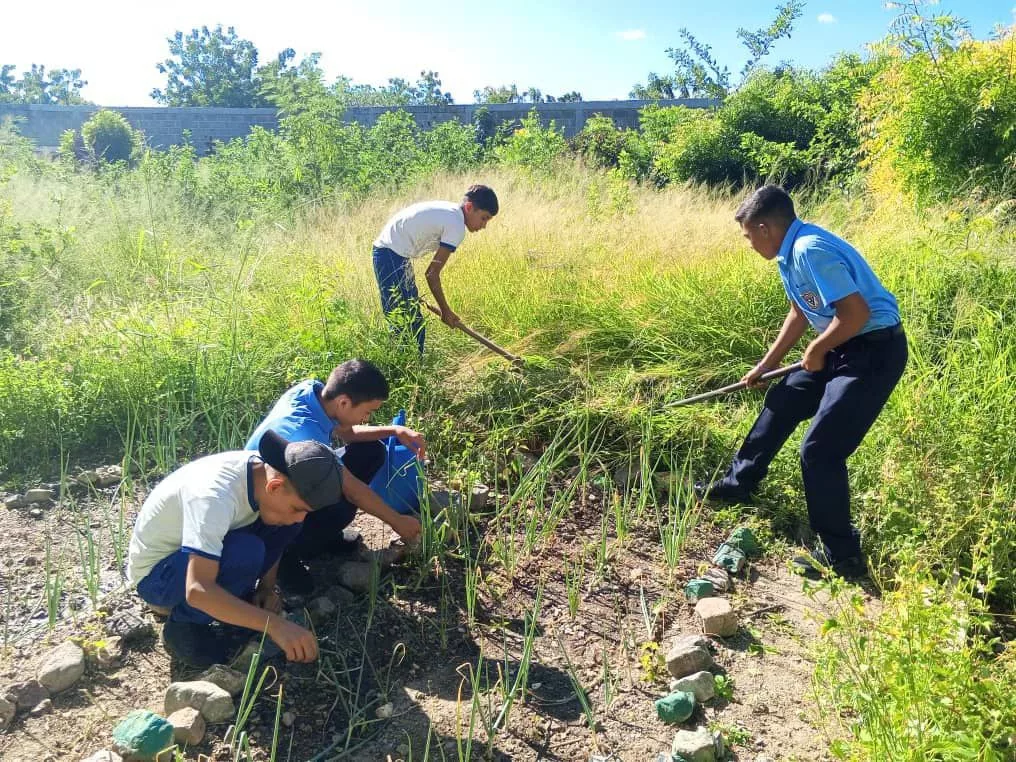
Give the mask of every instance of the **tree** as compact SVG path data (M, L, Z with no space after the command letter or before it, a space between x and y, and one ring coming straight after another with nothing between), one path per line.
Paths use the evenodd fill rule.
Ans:
M499 87L486 86L481 90L474 90L474 99L476 103L485 104L517 103L522 102L523 96L519 93L517 85L513 83L510 87L505 85L497 86Z
M251 41L238 37L234 28L217 25L213 31L206 26L193 30L186 36L178 30L168 41L171 57L156 65L160 73L168 75L165 89L154 89L150 96L159 103L170 106L258 107L270 105L262 90L263 81L268 77L279 77L296 55L292 49L283 50L273 63L258 69L258 51Z
M682 97L698 97L725 98L734 88L731 83L729 68L719 64L713 56L711 46L702 43L685 27L678 31L684 45L667 49L667 53L675 65L675 73L660 77L651 72L647 86L636 84L631 93L632 97L655 99ZM777 6L775 19L768 26L752 31L740 27L735 34L748 51L748 58L740 73L740 84L744 83L762 59L768 56L777 40L791 36L794 23L803 14L804 0L787 0L783 5Z
M556 98L557 102L567 103L572 102L582 102L583 98L580 92L572 90Z
M7 64L0 67L0 103L48 104L55 105L78 105L88 103L79 92L88 83L81 79L81 69L53 69L47 73L44 65L32 64L30 70L23 73L20 81L13 76L16 66Z

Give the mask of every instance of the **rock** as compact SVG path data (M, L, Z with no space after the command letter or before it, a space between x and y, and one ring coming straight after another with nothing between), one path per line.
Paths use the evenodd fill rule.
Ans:
M31 555L27 555L22 558L21 562L23 566L28 567L35 567L40 565L40 561L39 557Z
M673 677L680 678L698 672L710 669L714 664L713 659L708 650L697 645L689 645L679 642L674 645L667 654L666 658L668 670Z
M668 723L677 723L684 722L693 714L695 707L695 697L693 693L686 691L676 691L656 701L655 705L659 719Z
M34 507L29 510L28 512L28 516L36 520L44 518L45 513L42 508Z
M725 569L717 567L712 567L701 575L701 579L708 581L712 584L715 592L722 593L727 592L730 588L730 579L729 574Z
M380 719L387 719L391 718L394 712L394 705L390 702L378 707L375 711L376 717Z
M354 562L346 562L339 568L338 575L338 580L339 584L357 593L365 593L369 591L370 587L372 572L372 564L365 562Z
M29 503L20 495L14 494L12 495L7 495L2 501L6 509L16 509L24 507Z
M109 634L121 637L127 645L154 635L153 624L132 610L124 610L116 613L107 618L105 622L105 629Z
M85 654L81 647L70 641L66 641L51 651L44 657L37 670L37 680L52 694L57 694L73 686L82 676L85 670Z
M48 698L42 701L29 711L30 716L36 717L52 713L53 709L52 700Z
M233 697L240 695L246 683L247 674L217 663L209 668L199 676L197 680L211 683L223 689Z
M129 760L155 760L161 752L173 746L173 727L166 719L148 710L133 710L121 721L113 731L114 750Z
M699 703L707 702L715 696L715 682L713 674L707 671L700 671L682 678L671 681L670 686L670 691L687 691L692 692Z
M468 509L470 513L483 511L487 507L489 499L490 489L486 484L478 483L472 487L468 504Z
M48 503L54 501L56 497L56 493L52 489L37 488L26 491L24 498L25 503Z
M0 697L0 733L4 732L12 722L17 712L17 706L16 702Z
M337 609L336 605L328 597L322 596L311 601L307 607L311 617L315 624L321 623L334 615Z
M657 756L654 762L673 762L674 758L670 753L666 752L660 752Z
M713 563L721 567L732 574L737 574L742 570L746 562L746 556L742 551L727 544L728 543L721 544L712 560Z
M2 692L2 696L8 701L16 704L19 711L28 711L49 697L49 691L37 680L30 680L9 685Z
M199 711L191 707L186 707L173 712L167 719L173 729L173 738L176 743L191 746L199 744L203 740L206 729L206 723Z
M726 542L726 544L743 552L747 557L751 558L760 557L763 553L763 549L752 530L746 526L741 526L732 531Z
M123 478L122 467L119 465L111 465L96 469L97 481L97 485L101 488L111 486L120 482Z
M233 716L235 710L230 693L212 682L199 680L195 681L173 683L168 687L165 695L164 710L167 715L185 707L197 708L208 723L219 723L227 721Z
M714 739L710 732L705 728L700 727L694 731L680 730L675 736L672 748L673 756L686 762L716 762L717 758L715 751Z
M117 666L122 660L124 655L124 650L123 639L118 636L111 636L96 644L94 654L94 658L97 664L100 668L107 669Z
M707 634L725 638L732 636L737 632L739 625L737 616L726 599L720 598L706 598L696 604L695 611L702 621L703 632Z
M95 753L91 756L81 762L123 762L123 758L115 752L107 750L102 750Z
M296 718L295 714L291 711L287 711L282 714L281 721L284 726L288 728L293 726Z
M99 478L99 473L95 470L85 470L76 476L76 481L83 486L89 486L97 484Z
M710 581L703 579L692 579L685 585L685 595L687 600L691 602L696 602L701 599L713 596L714 587Z
M629 463L620 466L614 471L612 477L615 484L622 493L627 491L634 485L641 475L637 464Z

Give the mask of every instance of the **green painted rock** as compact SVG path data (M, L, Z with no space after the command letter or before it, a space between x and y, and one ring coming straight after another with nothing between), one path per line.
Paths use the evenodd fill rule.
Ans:
M737 574L744 566L746 559L744 552L726 543L722 543L719 548L713 559L714 564L725 569L732 574Z
M685 588L686 599L692 602L696 602L700 599L709 597L713 595L714 591L713 585L710 581L702 579L692 579L687 584Z
M147 710L134 710L125 717L113 731L114 744L118 752L126 758L137 760L155 760L159 753L174 745L174 728L166 719Z
M659 717L662 721L670 723L680 723L688 719L694 711L695 705L695 698L693 693L686 691L676 691L654 702Z
M762 555L763 549L757 538L749 527L742 526L734 530L726 541L727 544L742 551L748 557L758 557Z

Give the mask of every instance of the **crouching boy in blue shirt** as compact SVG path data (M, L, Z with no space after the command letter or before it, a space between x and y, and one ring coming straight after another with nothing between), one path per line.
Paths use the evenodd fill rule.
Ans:
M368 361L356 359L347 361L334 368L325 382L309 379L296 384L283 394L249 438L245 446L249 450L257 450L265 432L271 430L292 440L313 440L329 447L336 438L346 445L338 452L343 468L342 491L331 506L308 516L300 533L282 555L279 570L279 582L289 593L306 595L314 589L313 579L305 563L321 555L346 553L358 546L358 538L346 529L359 509L382 520L405 540L413 540L420 533L420 521L414 516L400 514L385 503L368 485L384 462L386 451L380 440L394 435L421 460L425 457L425 438L406 426L372 426L365 423L389 396L388 383L379 369Z
M724 476L713 484L695 484L699 496L716 502L749 502L782 445L803 420L812 419L799 452L810 524L821 541L814 553L794 560L802 573L814 575L825 565L847 576L864 572L859 532L851 523L847 461L876 419L902 375L909 353L895 298L882 285L865 260L853 247L828 231L797 219L791 197L780 187L767 184L744 201L734 217L752 248L767 260L775 259L791 305L777 338L763 358L742 380L754 386L762 374L777 367L810 326L818 334L804 349L803 368L786 376L766 393L764 407Z

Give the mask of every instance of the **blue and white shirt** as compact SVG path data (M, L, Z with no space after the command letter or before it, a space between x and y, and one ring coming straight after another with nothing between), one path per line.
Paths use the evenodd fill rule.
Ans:
M900 323L899 309L895 298L881 283L862 256L847 242L820 227L795 219L788 229L776 259L784 286L789 298L801 311L815 330L820 333L824 332L836 315L835 302L857 292L867 302L871 315L859 335Z
M434 252L441 246L453 251L463 242L466 232L464 214L459 204L443 201L428 201L412 205L398 212L389 219L374 243L375 248L388 248L403 257L412 259Z
M263 434L270 429L290 441L316 441L331 447L332 433L337 423L326 414L318 397L318 393L325 385L320 381L308 379L293 386L284 393L257 427L245 444L246 450L257 450Z

